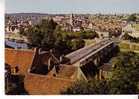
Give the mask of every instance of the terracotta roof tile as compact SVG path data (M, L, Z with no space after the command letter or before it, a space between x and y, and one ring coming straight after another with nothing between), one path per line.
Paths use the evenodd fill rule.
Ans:
M14 67L18 65L19 67L19 73L24 75L27 71L27 70L32 63L33 58L34 54L34 51L30 50L17 50L13 49L5 48L5 63L9 64L11 67Z
M51 77L43 75L33 74L27 74L26 78L25 76L25 80L24 82L26 90L30 93L29 94L41 95L46 94L58 94L62 91L64 90L71 85L73 81L66 79L59 78L55 77Z

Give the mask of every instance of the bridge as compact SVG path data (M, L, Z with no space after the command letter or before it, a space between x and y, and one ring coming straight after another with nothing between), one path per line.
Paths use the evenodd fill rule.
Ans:
M73 52L65 56L67 58L70 60L69 64L72 65L80 67L90 62L90 61L94 61L94 64L97 65L101 64L102 61L107 57L108 57L109 53L110 55L111 53L116 46L113 40L109 39L104 39L98 42L99 43L93 44L91 45L80 49Z

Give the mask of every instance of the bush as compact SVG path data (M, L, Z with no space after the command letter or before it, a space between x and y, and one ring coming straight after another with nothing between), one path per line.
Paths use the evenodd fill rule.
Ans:
M73 51L81 48L85 46L85 41L81 39L75 39L71 41L71 47Z
M136 18L136 14L131 14L128 18L127 20L130 21L134 21L132 22L136 21L137 17Z
M133 37L126 33L122 38L125 40L131 40L129 41L134 42L139 43L139 38Z
M108 94L108 86L106 81L104 80L99 81L101 80L93 80L88 82L86 81L78 81L72 86L65 91L60 93L63 94L78 94L76 95L81 94Z

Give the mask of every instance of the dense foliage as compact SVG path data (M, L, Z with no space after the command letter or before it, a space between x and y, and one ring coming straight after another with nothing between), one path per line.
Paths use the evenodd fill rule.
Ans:
M134 21L132 22L136 21L137 17L136 18L136 14L131 14L128 18L127 20L130 21Z
M126 33L125 34L122 38L125 40L131 40L129 41L134 42L138 43L139 42L139 38L133 37Z
M52 19L48 19L48 20L43 19L40 24L34 26L29 28L26 34L28 38L28 39L32 45L39 46L47 46L52 47L52 46L54 43L56 39L54 32L55 29L57 25L57 23L55 23Z
M101 80L92 80L88 82L82 81L77 81L72 87L68 88L65 92L61 92L61 94L108 94L108 89L109 91L108 87L108 83L104 80L100 81Z
M110 93L123 94L134 94L138 92L139 90L137 88L137 84L139 81L139 56L132 52L126 52L119 54L117 57L112 60L113 62L113 67L112 76L110 78L110 87L112 87L111 91L110 92Z

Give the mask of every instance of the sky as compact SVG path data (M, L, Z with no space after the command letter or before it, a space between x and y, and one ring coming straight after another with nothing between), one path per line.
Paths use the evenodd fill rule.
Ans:
M7 13L33 13L31 12L40 13L89 13L87 14L94 13L139 13L139 0L6 0L6 6L5 11Z

